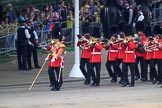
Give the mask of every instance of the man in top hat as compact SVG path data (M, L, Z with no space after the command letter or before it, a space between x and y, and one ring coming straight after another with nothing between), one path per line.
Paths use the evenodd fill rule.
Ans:
M82 50L80 61L80 69L82 72L85 78L84 84L87 85L89 85L91 81L90 74L90 66L89 62L91 55L90 45L89 44L90 34L85 34L84 36L78 35L79 41L77 42L77 46L81 48Z
M124 84L123 82L122 87L127 87L125 86L129 85L129 87L134 87L135 85L134 74L135 76L135 66L136 58L134 52L135 54L136 43L132 37L133 35L133 29L131 25L126 25L124 29L125 35L126 36L124 42L123 40L125 47L125 54L123 58L123 62L122 60L123 63L122 68L123 76ZM128 76L128 66L129 66L131 74L131 83L129 83Z

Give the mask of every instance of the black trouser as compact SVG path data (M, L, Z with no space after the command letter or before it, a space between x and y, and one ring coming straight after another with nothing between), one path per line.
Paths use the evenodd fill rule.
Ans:
M162 82L162 59L159 59L158 62L158 66L159 78L159 82Z
M156 66L158 62L157 61L159 60L155 59L151 59L150 62L150 73L152 73L153 77L154 78L152 79L159 80L157 71L156 70L155 66Z
M128 76L128 66L129 66L131 74L131 84L133 84L134 86L135 80L134 82L135 68L135 63L123 63L122 65L122 69L124 81L125 83L129 83Z
M93 83L99 84L100 82L100 73L101 67L101 63L90 63L90 73L92 76ZM95 67L95 72L94 70Z
M26 70L27 68L27 53L28 55L27 46L27 42L16 42L17 52L18 68L21 69Z
M106 68L110 77L115 78L113 77L118 76L116 75L115 74L112 69L112 67L114 63L114 61L107 61L105 65L106 65Z
M32 67L31 60L32 53L33 55L34 66L37 67L39 66L38 61L37 47L37 45L35 43L34 46L28 45L28 66L29 68Z
M116 59L116 61L114 63L114 74L115 72L118 76L119 78L120 76L121 80L123 79L122 70L121 72L120 64L122 63L122 59ZM117 75L116 78L117 80Z
M143 57L138 57L137 55L136 59L135 70L135 76L140 77L140 72L139 71L138 64L140 63L141 77L142 79L143 77Z
M51 85L55 86L55 88L60 89L62 82L63 84L62 74L62 70L60 71L61 68L59 67L50 67L49 66L48 71L49 78ZM60 78L59 82L58 80L60 72L61 72Z
M143 78L147 80L148 79L148 67L150 63L150 60L143 60ZM150 72L150 80L153 79L153 74ZM150 70L150 71L152 71Z
M150 67L153 73L155 80L160 81L158 82L162 82L162 59L152 59L150 62ZM155 68L156 64L157 64L158 70L158 74Z
M90 82L91 79L90 78L91 74L90 76L90 66L89 59L85 58L81 58L80 63L80 67L81 71L83 74L87 82ZM85 68L86 65L86 70Z

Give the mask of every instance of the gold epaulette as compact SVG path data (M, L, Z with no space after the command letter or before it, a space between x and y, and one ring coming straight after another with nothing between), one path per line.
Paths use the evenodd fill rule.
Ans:
M61 42L60 41L59 47L61 48L65 48L66 47L65 44L64 44Z
M101 5L100 8L101 9L105 6L103 5Z

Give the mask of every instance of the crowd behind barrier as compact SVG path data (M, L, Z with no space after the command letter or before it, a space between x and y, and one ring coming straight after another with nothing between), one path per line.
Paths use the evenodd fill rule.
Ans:
M16 31L11 33L9 31L7 34L0 36L0 54L5 54L6 56L9 52L13 51L16 51L15 40L15 35ZM49 29L45 29L45 27L39 30L36 30L37 34L38 34L39 44L44 46L48 45L48 43L50 40L52 36L51 32L54 27L53 27ZM74 41L73 33L74 31L74 27L70 28L61 28L61 35L65 36L65 40L66 38L65 43L68 44L72 44ZM55 22L58 23L59 23L62 25L64 23L66 23L68 22L64 22L62 23L58 22ZM53 25L53 23L49 24L52 25Z
M42 10L39 10L32 6L25 7L24 9L20 10L20 14L18 18L12 19L8 19L8 17L4 17L4 22L2 21L0 25L0 54L3 53L8 53L8 51L10 51L15 50L14 39L15 38L13 38L18 26L18 22L22 17L28 19L28 18L33 20L33 25L39 37L39 43L45 45L52 36L51 32L53 28L54 28L56 23L60 23L61 31L61 35L66 37L66 43L70 43L73 44L74 40L74 17L73 19L74 13L74 4L70 4L70 3L65 4L62 2L60 2L64 4L57 4L55 8L51 5L44 5ZM102 36L103 32L102 33L103 29L100 19L101 20L99 16L100 10L101 7L102 9L102 3L96 2L97 0L93 3L88 0L85 4L81 6L80 11L80 34L81 34L88 30L89 33L93 35L94 31L98 30L99 35ZM153 25L159 24L162 25L162 5L160 4L158 8L156 5L154 9L153 7L152 15L153 17L151 23ZM8 4L6 10L9 10L6 12L9 12L8 14L12 13L13 11L12 6L11 4ZM7 23L9 24L4 25L5 29L1 29L1 25L3 26L3 23L7 20L12 20L12 23ZM59 7L62 5L62 8ZM94 6L94 9L91 8ZM66 10L66 14L65 12L64 10ZM13 18L12 14L11 15ZM88 24L87 22L88 19Z

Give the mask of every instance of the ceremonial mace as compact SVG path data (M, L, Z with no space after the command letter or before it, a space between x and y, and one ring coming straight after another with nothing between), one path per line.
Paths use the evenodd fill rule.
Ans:
M46 62L46 60L45 60L38 73L37 74L30 87L28 90L29 91L30 91L35 83L39 76L42 71L42 69L43 69Z

